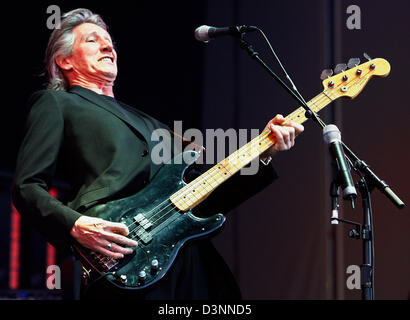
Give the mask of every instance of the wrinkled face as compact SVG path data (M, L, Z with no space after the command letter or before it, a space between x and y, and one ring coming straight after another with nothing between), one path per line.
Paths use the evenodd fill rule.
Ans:
M114 50L111 38L107 31L100 27L92 23L84 23L74 28L75 39L72 56L66 58L66 70L72 73L71 74L70 79L81 79L81 81L91 82L113 82L117 75L117 55L115 50Z

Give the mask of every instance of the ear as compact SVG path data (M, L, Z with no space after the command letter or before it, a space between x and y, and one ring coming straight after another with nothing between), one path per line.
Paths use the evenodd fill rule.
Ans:
M61 69L65 71L69 71L73 69L73 65L71 62L71 57L65 56L57 56L55 59L55 60L57 64Z

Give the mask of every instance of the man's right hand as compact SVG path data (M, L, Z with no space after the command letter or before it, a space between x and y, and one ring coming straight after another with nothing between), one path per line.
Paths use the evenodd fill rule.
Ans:
M90 217L84 215L77 219L70 233L73 238L83 246L92 250L98 252L115 259L123 258L125 254L129 254L133 252L133 248L126 248L120 245L135 247L139 244L136 241L126 237L129 233L128 227L121 223L107 221L100 218Z

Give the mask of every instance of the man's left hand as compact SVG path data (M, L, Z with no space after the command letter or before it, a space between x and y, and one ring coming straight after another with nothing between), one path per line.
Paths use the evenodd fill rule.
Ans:
M269 129L271 131L275 141L274 145L266 151L264 152L263 156L266 157L272 156L278 151L285 151L291 149L294 145L296 136L297 136L304 131L304 126L294 121L291 121L284 123L286 119L281 115L277 115L271 120L270 120L264 129L265 130Z

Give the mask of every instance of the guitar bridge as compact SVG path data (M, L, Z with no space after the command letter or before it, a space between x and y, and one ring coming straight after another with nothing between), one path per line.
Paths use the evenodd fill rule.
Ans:
M91 252L91 254L97 263L106 271L108 271L114 267L118 264L118 261L114 259L99 253L93 252Z

